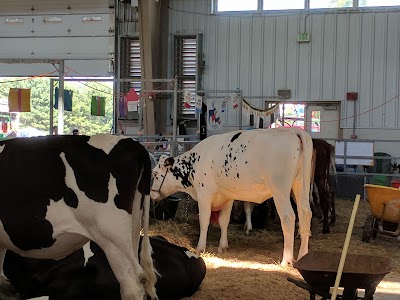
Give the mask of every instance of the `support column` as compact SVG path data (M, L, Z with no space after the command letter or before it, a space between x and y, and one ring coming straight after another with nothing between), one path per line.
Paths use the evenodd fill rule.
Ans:
M163 15L167 15L167 10L161 13L168 3L168 0L159 1L139 0L139 37L141 41L142 79L147 80L165 78L167 74L161 74L163 69L162 66L164 62L162 60L162 49L167 49L167 45L162 37L161 30L167 26L162 26L166 17ZM165 102L165 99L157 99L157 95L155 95L150 99L146 97L145 107L143 107L143 116L144 134L155 134L156 132L160 132L160 124L162 119L160 118L161 112L159 108L161 104L161 101ZM142 86L143 90L153 90L161 84L145 81Z
M58 103L58 133L59 135L63 134L64 118L63 120L64 112L64 64L64 60L60 60L59 65L59 84Z

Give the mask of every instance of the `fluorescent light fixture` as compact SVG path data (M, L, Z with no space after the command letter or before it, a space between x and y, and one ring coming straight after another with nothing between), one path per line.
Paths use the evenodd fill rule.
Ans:
M100 22L102 21L102 17L100 16L85 16L83 17L82 18L82 22Z
M44 17L43 20L44 23L61 23L62 21L62 17L60 16L52 16L48 17Z
M6 18L5 21L6 24L19 24L24 23L24 19L23 18L19 18L17 17L15 18Z

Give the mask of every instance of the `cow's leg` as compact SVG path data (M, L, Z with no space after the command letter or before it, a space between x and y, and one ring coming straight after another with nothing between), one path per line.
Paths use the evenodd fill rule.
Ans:
M219 223L221 230L221 235L219 245L218 252L221 253L228 248L228 241L227 232L231 213L234 200L230 200L232 201L227 202L225 206L221 209L219 217Z
M329 201L329 197L328 192L326 188L325 182L326 181L321 178L317 178L317 185L319 194L320 202L321 207L323 215L323 229L322 233L327 235L330 231L329 226L329 205L330 207Z
M252 211L254 207L254 203L248 202L244 202L243 204L246 218L245 225L245 230L247 235L249 235L250 231L252 231L252 222L251 217Z
M294 194L297 207L299 222L299 230L301 238L301 243L298 258L300 258L308 253L308 247L310 234L311 222L312 214L308 197L308 192L304 194L303 184L303 180L299 181L295 181L292 188Z
M146 277L142 269L134 256L132 247L128 248L131 253L126 253L124 247L129 245L120 246L122 245L114 242L107 241L105 245L101 245L101 247L105 253L115 276L120 284L121 300L129 300L144 299L145 295L146 295L144 285Z
M7 250L4 248L0 248L0 286L3 286L4 285L3 280L3 266L5 255Z
M290 191L284 194L283 191L278 191L273 194L274 203L281 221L281 225L284 237L284 243L283 258L281 263L282 267L293 262L294 235L295 227L295 214L292 208L290 201Z
M111 226L103 226L101 225L108 216L100 214L97 218L96 224L88 231L91 235L91 239L101 247L105 254L115 276L120 284L121 300L143 299L145 295L145 288L146 276L143 269L139 264L138 257L135 253L132 238L132 215L117 209Z
M200 234L199 240L196 249L198 252L202 252L205 250L207 241L207 234L210 221L211 211L211 203L204 198L200 197L199 196L198 204L199 212Z
M329 206L330 208L331 218L330 225L333 226L335 225L336 219L335 202L334 198L335 198L334 192L334 188L328 183L329 191L329 198L330 202Z

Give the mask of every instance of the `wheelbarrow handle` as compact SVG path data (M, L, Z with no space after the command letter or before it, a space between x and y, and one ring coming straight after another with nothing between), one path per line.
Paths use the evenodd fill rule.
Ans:
M350 240L354 224L356 213L359 205L360 199L360 194L357 194L355 199L355 203L354 203L352 212L344 244L340 260L337 274L333 291L331 296L331 300L335 300L337 295L338 288L340 283L341 277L343 270L346 258Z

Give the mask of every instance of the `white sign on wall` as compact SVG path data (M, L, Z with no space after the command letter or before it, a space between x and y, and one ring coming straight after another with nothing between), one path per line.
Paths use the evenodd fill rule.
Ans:
M346 141L346 165L355 165L374 166L374 161L373 157L374 155L374 143L372 142ZM335 150L335 156L344 156L344 151L345 141L336 141ZM336 164L344 165L344 158L335 158ZM372 157L370 158L351 158L352 156L365 157Z

